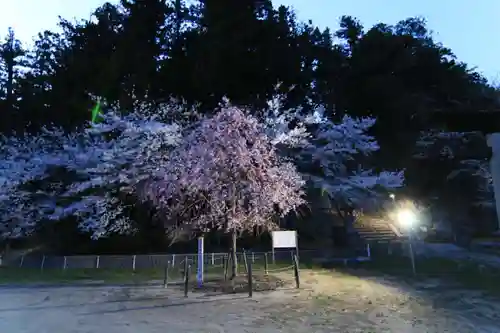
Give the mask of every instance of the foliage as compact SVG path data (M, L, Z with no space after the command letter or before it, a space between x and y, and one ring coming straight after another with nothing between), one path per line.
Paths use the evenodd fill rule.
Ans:
M0 224L0 231L4 237L14 237L27 231L34 226L35 222L43 217L43 212L39 206L33 204L33 199L38 193L28 190L26 186L45 177L51 164L57 164L56 158L54 154L57 144L57 139L45 132L40 135L36 136L25 135L21 137L0 137L0 216L2 216L2 224Z
M137 224L126 217L134 200L134 189L168 161L169 152L199 120L211 116L224 96L236 107L246 109L260 122L279 155L287 158L310 184L325 189L333 200L349 207L363 207L378 197L379 189L402 187L404 174L386 170L404 170L406 190L414 196L446 196L446 178L473 162L482 171L485 159L482 142L464 145L454 160L441 158L435 164L431 150L456 145L450 141L433 137L434 142L422 159L416 161L413 149L423 130L437 129L432 119L435 111L458 112L489 112L498 108L498 91L489 85L483 77L455 57L451 50L436 42L423 18L404 18L394 25L382 24L366 27L354 17L341 16L339 30L320 29L311 22L300 22L291 9L284 6L274 7L269 0L221 1L143 1L123 0L115 5L107 3L96 9L91 18L77 21L59 20L60 31L43 31L37 36L33 47L23 47L12 29L0 49L0 111L4 115L0 130L6 134L2 139L0 174L0 211L5 214L2 220L6 235L20 235L48 217L58 219L76 215L82 228L100 237L113 230L133 230ZM107 102L109 110L103 123L88 128L89 111L97 97ZM460 196L467 204L469 191L460 190ZM183 101L180 106L171 99ZM275 98L277 81L279 96Z
M369 163L361 161L360 157L365 158L378 151L379 147L374 137L367 133L376 122L372 117L354 118L346 115L337 123L325 117L325 108L320 106L313 108L313 112L303 114L302 109L288 110L282 111L282 100L277 96L270 101L266 116L268 127L268 131L274 135L274 143L293 148L288 153L314 187L319 187L341 206L348 206L354 208L361 208L368 206L370 199L378 199L378 189L395 189L403 186L405 174L401 171L397 172L383 171L378 173L366 167ZM296 126L291 126L292 122L296 122Z
M93 237L101 237L114 232L131 232L135 227L126 206L135 205L134 198L139 192L159 209L155 215L165 222L180 217L197 220L196 224L203 228L213 222L220 228L226 215L233 223L222 227L241 230L243 221L251 226L266 225L277 211L283 215L301 204L300 180L295 167L315 186L327 189L334 200L350 200L350 204L358 207L367 201L376 186L389 188L402 186L403 173L384 172L378 175L370 171L363 171L358 164L349 165L359 153L368 154L378 149L375 140L364 132L375 122L370 119L356 119L345 116L342 123L336 124L321 115L321 107L311 113L304 113L302 109L282 110L277 96L261 114L263 121L226 104L217 116L199 119L198 113L174 102L154 107L140 103L132 113L120 113L113 107L103 114L102 122L67 133L58 128L46 129L38 135L27 134L22 138L4 136L5 160L2 175L5 180L3 203L6 220L29 229L45 219L58 220L74 216L79 220L80 229L93 233ZM30 181L33 187L19 192ZM234 202L226 198L227 193L232 193ZM21 201L28 203L10 209ZM313 172L316 164L320 166L319 172ZM22 231L15 229L18 236Z
M164 157L163 152L180 141L180 126L163 123L158 120L164 110L172 109L165 105L148 117L140 108L126 115L120 114L111 109L104 115L101 123L67 133L59 128L43 128L39 135L27 134L21 137L11 136L2 138L2 160L0 177L3 181L1 191L3 219L8 223L14 223L16 227L7 231L15 236L22 235L26 228L34 227L37 222L46 219L58 220L73 215L80 219L80 228L93 233L94 237L99 237L111 231L120 232L130 229L128 218L124 214L122 202L116 195L120 192L131 190L161 164ZM28 183L32 183L32 188L22 189Z
M156 171L154 179L145 184L140 196L154 203L163 218L170 221L185 220L194 229L204 231L210 228L223 229L227 231L237 231L250 230L258 226L273 227L277 213L283 216L304 203L302 188L304 182L292 164L281 161L269 138L257 120L237 108L227 107L218 112L215 116L203 120L183 141L171 154L161 169Z
M456 184L462 190L466 189L468 194L467 198L473 205L480 206L492 206L493 190L491 174L487 157L489 148L487 147L485 136L481 133L476 131L470 132L460 132L433 130L431 131L423 131L416 143L416 148L414 157L418 160L427 160L434 164L434 176L439 175L443 184L448 183L447 187L452 188L451 193L444 193L441 198L445 200L446 194L456 197L455 187L450 185Z

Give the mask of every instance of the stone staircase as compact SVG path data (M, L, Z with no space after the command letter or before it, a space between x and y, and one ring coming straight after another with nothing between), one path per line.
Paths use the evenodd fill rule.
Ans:
M398 229L387 220L374 218L364 219L359 220L354 224L354 228L358 234L361 239L367 242L389 242L397 240L405 237L401 234Z

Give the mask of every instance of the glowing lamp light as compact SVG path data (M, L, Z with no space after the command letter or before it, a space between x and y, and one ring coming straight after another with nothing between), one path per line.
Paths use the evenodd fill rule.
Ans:
M404 228L410 229L411 228L415 225L417 221L417 217L415 213L412 211L408 209L403 209L397 212L397 220L400 225Z

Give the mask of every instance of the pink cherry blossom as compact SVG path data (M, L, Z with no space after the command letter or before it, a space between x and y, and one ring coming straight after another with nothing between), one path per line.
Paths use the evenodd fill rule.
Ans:
M162 174L146 183L140 191L140 197L153 203L160 211L163 219L167 221L181 220L198 230L214 228L237 231L247 230L259 226L271 229L275 227L276 215L283 216L305 203L303 189L304 181L293 164L284 161L278 154L269 137L257 119L234 107L225 107L214 116L201 121L197 127L185 137L181 144L172 151L167 162L163 165Z

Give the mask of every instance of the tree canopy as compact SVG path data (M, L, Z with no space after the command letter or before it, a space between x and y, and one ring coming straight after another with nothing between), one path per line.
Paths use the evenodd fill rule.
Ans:
M436 112L462 113L493 112L499 109L498 91L486 79L456 57L450 49L435 41L423 17L403 18L400 22L366 27L353 16L341 16L339 30L320 29L311 22L300 22L291 8L284 6L275 7L270 0L212 1L122 0L116 5L107 3L96 9L90 19L74 21L59 18L60 31L40 31L32 48L25 48L10 28L0 46L0 111L3 116L0 130L5 136L1 139L0 210L12 220L29 213L35 220L48 217L39 212L60 218L78 212L83 224L98 234L106 234L111 224L92 225L95 214L119 205L118 194L108 189L112 185L126 191L149 177L163 161L164 153L183 145L194 124L208 119L216 113L220 102L227 98L236 109L243 110L260 122L280 156L288 158L309 183L319 182L332 198L358 206L367 198L367 188L400 188L406 178L405 193L421 198L457 196L444 190L442 184L456 178L459 169L477 178L487 158L483 135L476 131L454 141L440 134L448 129L432 120ZM459 196L490 200L488 183L473 181L470 189ZM106 108L103 122L89 127L90 109L100 100ZM25 204L22 212L8 208L13 199ZM55 187L54 179L59 180L62 167L68 181ZM97 186L103 186L108 192L91 192ZM28 185L41 187L40 194L30 190ZM107 197L98 208L95 197ZM488 173L481 172L481 179L488 179ZM38 181L51 185L43 189Z

